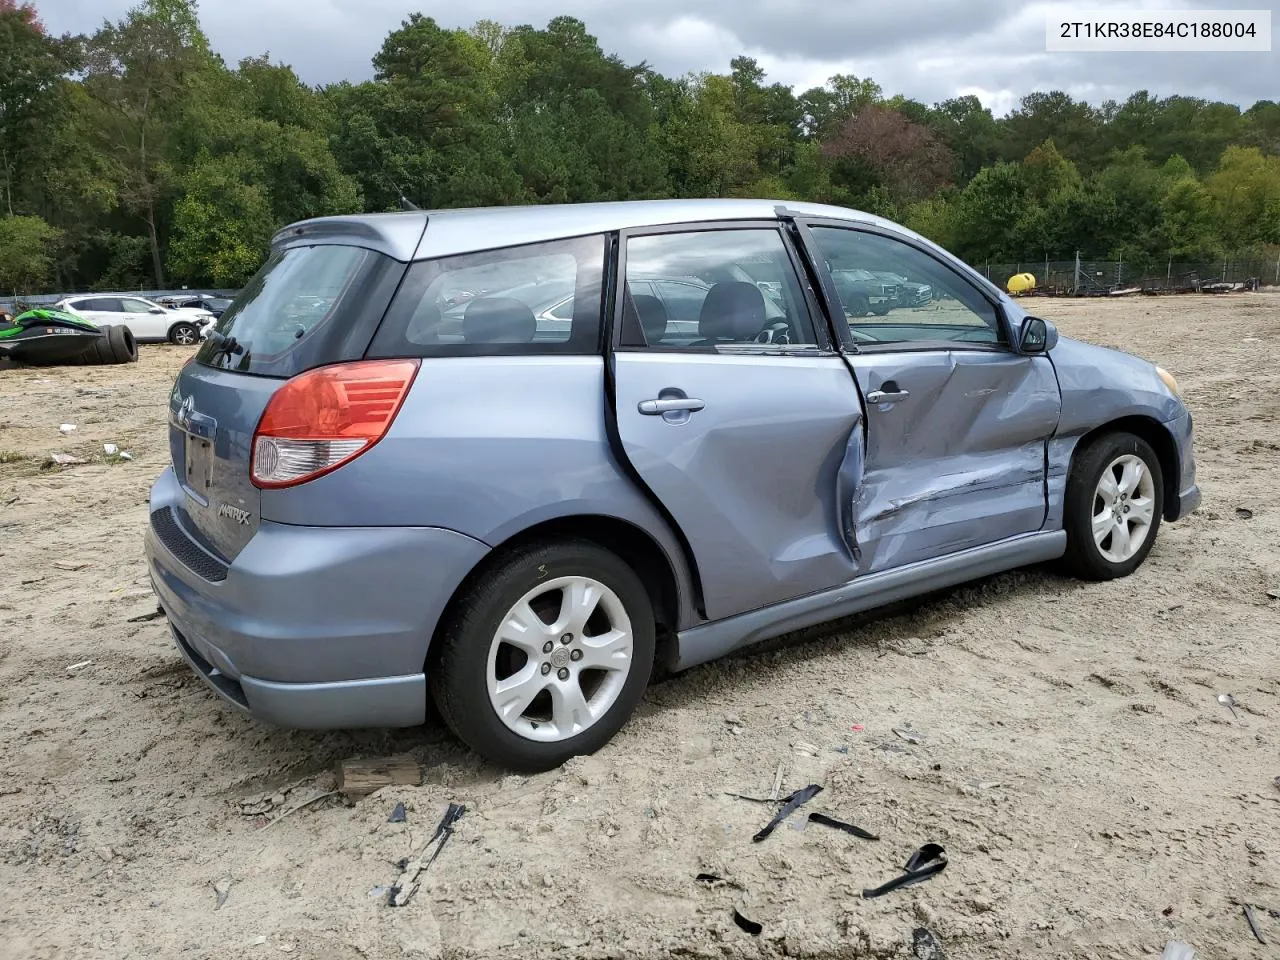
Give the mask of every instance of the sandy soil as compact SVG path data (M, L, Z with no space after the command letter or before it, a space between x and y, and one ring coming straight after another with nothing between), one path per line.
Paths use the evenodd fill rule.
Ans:
M154 610L140 553L147 487L166 460L163 403L185 351L145 346L138 366L0 371L0 709L0 958L245 957L371 958L516 956L911 957L912 928L928 925L952 957L1157 957L1168 939L1186 939L1207 959L1275 956L1251 937L1240 903L1280 908L1280 757L1280 602L1267 597L1280 586L1280 294L1037 303L1068 334L1142 353L1176 373L1196 418L1204 508L1162 534L1146 566L1125 581L1088 586L1039 569L1005 576L656 684L631 725L602 753L532 779L509 776L479 763L440 729L318 735L269 729L231 713L194 679L171 646L163 621L134 620ZM770 810L724 792L768 793L781 764L784 791L819 782L825 789L811 805L880 834L874 843L812 824L751 842ZM335 760L399 751L412 752L426 767L423 787L389 788L351 805L336 795L296 808L333 788ZM407 907L391 909L369 893L394 882L397 862L422 848L450 800L469 806L454 836ZM892 877L924 842L943 843L951 862L940 877L871 901L858 894ZM63 469L41 467L53 450L84 456L91 462ZM756 938L734 926L733 908L764 925ZM1280 942L1280 921L1257 911L1263 936ZM742 887L696 883L698 872L717 873ZM103 457L104 441L133 454L131 462ZM1238 719L1214 700L1220 691L1235 694ZM386 822L397 801L406 803L407 824ZM891 732L910 724L914 745Z

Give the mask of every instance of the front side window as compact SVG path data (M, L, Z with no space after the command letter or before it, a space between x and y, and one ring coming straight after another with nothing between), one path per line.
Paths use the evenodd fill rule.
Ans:
M124 299L123 304L124 312L134 314L139 314L148 313L153 309L153 305L145 301L137 299Z
M814 227L811 231L820 256L824 260L853 339L859 346L913 342L923 344L1004 344L1006 340L996 308L986 297L949 267L914 246L881 234L834 227Z
M371 356L505 355L528 353L595 353L599 350L604 244L601 235L458 255L421 262L410 266L406 279L370 349Z
M782 236L775 228L709 230L630 237L627 242L621 345L672 350L770 348L816 345L817 339L802 289Z

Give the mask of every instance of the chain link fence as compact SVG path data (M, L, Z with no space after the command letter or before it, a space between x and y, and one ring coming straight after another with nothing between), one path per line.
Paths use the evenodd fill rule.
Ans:
M1046 260L1009 263L986 263L972 265L1003 290L1010 278L1021 273L1031 273L1035 279L1034 292L1049 295L1080 296L1099 295L1124 290L1141 290L1145 292L1198 292L1224 289L1221 285L1241 285L1245 288L1280 285L1280 258L1274 261L1254 260L1188 261L1166 260L1163 267L1152 267L1149 261L1142 264L1128 263L1121 260Z
M50 307L65 298L75 296L130 297L139 297L150 300L156 300L169 297L194 297L202 295L231 298L239 291L198 288L194 289L93 291L65 292L26 295L22 294L0 294L0 309L15 315L24 310L40 307Z

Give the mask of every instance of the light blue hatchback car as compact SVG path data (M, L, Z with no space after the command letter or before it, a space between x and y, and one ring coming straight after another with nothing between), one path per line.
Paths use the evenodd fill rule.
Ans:
M900 226L848 209L773 201L702 200L437 211L316 219L280 231L269 259L176 379L169 405L172 464L153 486L146 551L156 591L183 656L222 698L264 720L292 727L412 726L424 722L430 695L455 733L485 758L515 769L544 769L604 745L638 705L656 660L677 671L798 628L1022 565L1058 559L1081 577L1104 579L1130 574L1150 552L1160 526L1197 508L1191 420L1170 374L1137 357L1061 337L956 258Z

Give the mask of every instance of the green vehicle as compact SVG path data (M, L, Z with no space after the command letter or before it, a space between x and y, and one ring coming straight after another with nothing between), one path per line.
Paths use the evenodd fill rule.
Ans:
M12 320L0 320L0 356L16 362L31 365L106 364L137 362L137 346L132 333L126 327L113 325L98 326L85 319L55 309L37 308L23 313Z

